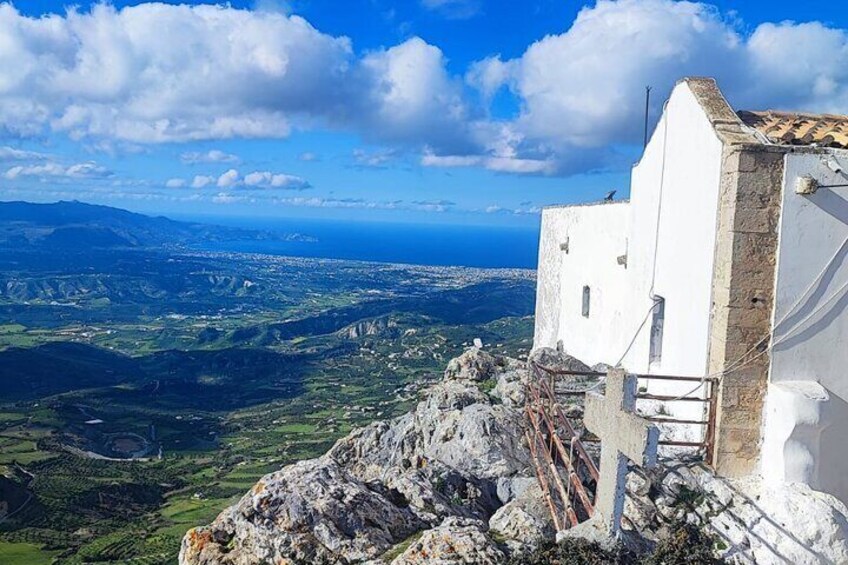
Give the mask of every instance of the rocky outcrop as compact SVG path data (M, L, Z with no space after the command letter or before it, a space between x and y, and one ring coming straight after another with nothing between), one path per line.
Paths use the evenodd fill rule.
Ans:
M185 565L246 565L250 563L357 563L390 561L396 564L433 563L501 563L508 555L528 549L551 527L538 489L524 439L523 401L513 398L526 374L523 364L473 348L449 363L443 380L426 391L414 410L394 420L375 422L338 441L323 457L294 464L266 476L235 505L224 511L211 525L189 531L183 541L179 562ZM481 384L497 382L491 395L481 391Z
M835 498L798 483L769 484L757 475L741 479L725 479L717 477L701 464L680 462L660 468L650 475L631 473L628 482L628 496L625 507L625 519L644 539L655 540L662 537L668 524L684 522L694 525L714 538L719 555L730 562L770 564L775 563L821 564L848 563L848 508Z
M181 557L184 562L227 563L238 565L261 562L277 563L283 556L295 562L334 562L340 555L351 561L368 559L382 548L392 547L395 539L404 538L421 529L425 524L402 502L403 496L379 485L371 485L359 480L329 458L300 462L265 477L237 504L222 513L211 528L190 532ZM238 551L230 551L233 544Z
M363 320L348 326L338 331L337 334L341 337L349 339L356 339L367 336L389 336L396 335L398 331L397 321L388 317L382 317L369 320Z
M440 565L459 564L496 565L505 562L506 554L494 544L486 533L486 525L479 521L453 517L449 517L441 525L427 531L405 551L398 557L392 561L392 565Z
M467 351L458 357L450 360L445 371L445 380L454 380L481 381L487 380L494 377L499 365L503 366L506 361L502 358L497 358L475 347Z
M475 348L450 362L443 380L426 391L414 410L394 420L375 422L340 439L324 456L285 467L262 478L238 503L223 511L211 525L188 531L179 554L181 565L325 564L496 564L535 558L526 554L555 533L524 442L523 389L532 374L518 361L493 356ZM640 554L665 538L674 524L688 523L712 535L722 556L744 563L848 563L848 509L835 499L800 485L769 486L756 478L732 481L717 478L696 462L667 464L652 472L630 472L624 524L633 550ZM535 353L541 365L585 371L585 365L553 349ZM566 408L578 418L581 406ZM708 537L707 554L714 549Z
M528 361L542 367L558 370L577 371L593 371L590 367L578 359L556 349L545 347L534 349Z

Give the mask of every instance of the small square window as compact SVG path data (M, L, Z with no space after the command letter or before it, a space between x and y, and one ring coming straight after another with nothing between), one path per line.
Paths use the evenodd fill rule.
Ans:
M584 286L582 293L582 316L589 318L590 309L591 291L589 286Z

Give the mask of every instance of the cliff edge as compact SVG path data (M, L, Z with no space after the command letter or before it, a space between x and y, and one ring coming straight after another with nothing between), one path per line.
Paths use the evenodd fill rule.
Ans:
M450 362L441 381L426 391L414 410L393 420L375 422L342 438L322 457L295 463L262 478L238 503L223 511L212 524L188 531L181 546L181 565L222 565L322 563L390 563L397 565L444 562L499 563L520 551L532 549L542 538L554 535L549 515L543 502L524 441L523 388L527 373L524 363L472 349Z

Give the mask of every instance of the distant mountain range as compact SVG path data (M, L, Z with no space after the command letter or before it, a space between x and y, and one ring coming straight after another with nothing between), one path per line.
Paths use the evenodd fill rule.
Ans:
M308 241L313 239L306 235L253 230L190 222L175 221L161 216L153 217L107 206L89 204L76 201L63 201L52 203L0 202L0 247L58 249L136 247L191 246L211 242L245 240Z

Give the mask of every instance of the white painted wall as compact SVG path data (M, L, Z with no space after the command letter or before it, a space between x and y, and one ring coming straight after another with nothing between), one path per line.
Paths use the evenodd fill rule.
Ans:
M553 346L561 339L567 352L588 363L617 363L636 334L636 339L622 364L631 372L701 376L706 373L722 144L686 81L679 83L674 89L641 160L632 170L630 206L626 207L598 206L551 208L543 213L538 280L535 346ZM666 299L662 362L649 365L650 319L637 332L653 306L652 292ZM652 393L676 395L690 391L694 385L660 381L643 382ZM703 404L679 402L663 407L669 412L680 417L697 418L703 414ZM582 285L592 287L592 312L588 319L581 317ZM628 248L628 265L625 271L614 260ZM684 430L685 439L699 439L703 428ZM558 246L569 236L570 254L563 255ZM625 214L629 218L627 231L622 231Z
M722 145L703 111L686 83L682 81L672 92L664 114L654 133L641 161L633 168L631 190L633 220L630 240L632 272L630 307L634 315L630 323L633 332L652 306L651 293L664 297L666 304L662 360L658 365L649 366L649 321L623 363L631 372L701 376L706 372ZM651 391L673 389L674 385L653 381Z
M563 340L566 352L591 365L600 362L610 362L613 355L623 349L623 317L627 309L627 271L625 265L619 265L617 259L627 253L627 241L630 225L629 202L614 202L574 206L552 207L543 210L539 270L537 276L537 316L534 347L555 347L558 340ZM582 298L584 284L591 288L590 314L587 318L582 315ZM569 250L560 249L567 241Z
M822 188L808 197L794 192L796 178L809 174L822 185L848 183L848 175L836 172L826 165L830 157L848 170L848 151L831 150L820 154L809 152L788 154L785 163L783 196L779 235L774 313L774 332L769 389L767 398L762 465L763 474L770 479L803 482L818 490L830 493L848 504L848 459L845 455L848 432L848 242L848 188ZM818 395L807 394L816 385L821 389Z

